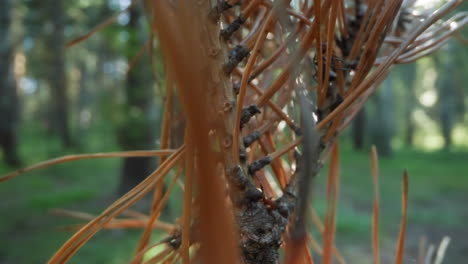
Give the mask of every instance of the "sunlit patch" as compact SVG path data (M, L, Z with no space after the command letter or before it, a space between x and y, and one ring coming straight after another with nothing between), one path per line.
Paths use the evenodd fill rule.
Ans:
M127 25L128 23L130 18L128 13L125 12L123 13L122 14L118 15L117 19L117 23L121 25Z
M429 150L433 150L440 149L443 145L443 139L440 135L436 134L430 134L432 135L427 135L424 140L423 145L424 148Z
M435 91L436 90L426 90L419 98L419 100L421 104L427 107L432 107L437 101L437 95Z
M22 77L19 82L19 86L24 93L27 94L31 94L35 92L37 90L38 86L37 81L33 78L26 77Z
M421 129L416 131L415 140L415 145L423 149L428 150L435 150L439 149L443 147L443 138L439 132L439 128L436 122L426 114L426 112L420 109L418 109L413 112L415 122L416 122L418 127L421 127Z
M453 30L457 28L458 24L458 23L454 21L450 23L450 30Z
M124 74L128 67L128 66L127 62L124 60L117 60L115 63L115 65L116 69L119 74L123 75L123 72Z
M81 111L79 115L79 120L80 126L84 127L89 126L92 116L92 112L88 109Z
M27 60L25 55L22 53L16 53L14 57L14 72L15 76L23 76L26 72L26 64Z
M78 3L80 6L89 6L91 3L91 1L89 0L79 0Z
M286 122L285 121L281 121L278 125L278 131L282 131L286 126Z
M434 87L434 84L437 76L437 72L434 67L430 67L432 68L427 69L424 74L422 83L423 87Z
M315 112L312 112L312 116L314 121L317 123L318 121L318 117Z
M440 0L416 0L414 6L417 9L433 9L439 6L444 2Z
M121 9L125 9L126 8L131 4L131 0L118 0L119 5Z
M165 247L165 245L161 245L154 247L148 250L144 255L144 261L147 261L154 257L163 251Z
M466 147L468 147L468 127L461 124L459 124L454 127L452 135L453 135L453 141L454 145ZM468 122L465 122L465 124L468 123Z

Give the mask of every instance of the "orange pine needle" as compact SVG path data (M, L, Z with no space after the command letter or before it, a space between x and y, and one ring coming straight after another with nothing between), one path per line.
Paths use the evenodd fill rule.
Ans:
M129 64L125 74L128 75L129 73L135 66L143 55L147 49L149 49L152 43L152 39L151 38L147 40L138 51L131 60Z
M284 169L282 164L282 160L280 159L274 159L271 166L275 173L275 175L282 189L286 186L287 182L287 181ZM268 145L271 146L271 149L274 149L275 147L272 134L268 131L265 135L266 142L268 142Z
M408 196L408 175L407 170L405 170L403 175L402 188L403 188L402 193L402 217L398 241L396 255L395 260L395 264L403 264L404 244L405 236L407 221Z
M327 69L325 73L325 77L322 84L323 86L320 87L321 94L318 95L324 97L327 93L329 85L330 71L331 67L333 52L334 44L333 40L335 32L335 28L338 10L338 6L336 5L332 5L331 12L328 23L326 25L327 34L326 51L325 55L326 59L325 65L325 69ZM321 64L324 62L320 61L317 63ZM322 100L319 101L323 101L323 98Z
M403 43L388 56L385 61L376 68L369 77L362 82L346 96L343 102L328 115L317 125L319 129L322 129L340 113L347 109L355 100L373 84L377 83L377 79L381 78L384 72L386 72L396 60L401 53L423 32L443 16L452 10L463 2L463 0L456 0L448 2L435 12L428 18L414 29L405 39ZM397 12L400 0L398 1L393 1L389 2L392 6L391 12Z
M158 202L155 206L155 208L151 213L146 227L141 238L136 252L138 252L142 250L146 247L149 242L152 232L153 227L160 215L161 210L163 209L167 202L172 191L172 190L176 183L182 171L182 166L179 166L168 187L164 195ZM162 185L162 178L158 184Z
M110 222L106 224L101 228L106 229L118 229L139 228L145 228L148 224L148 220L138 219L115 219ZM175 230L174 225L165 222L157 221L153 223L153 229L159 229L165 231L169 233ZM83 224L79 224L75 225L69 225L58 228L61 230L71 230L76 231L83 227ZM87 220L92 220L92 218Z
M190 262L189 250L190 244L190 238L192 219L192 194L193 176L194 164L193 159L187 157L185 168L186 166L184 189L183 209L182 222L182 231L181 252L183 264L189 264ZM191 157L194 155L193 150L193 146L189 145L189 150L187 156ZM189 143L191 139L188 137L186 137Z
M324 264L330 264L332 260L332 256L334 244L335 229L336 215L336 205L338 193L337 187L338 189L339 166L338 145L339 144L335 143L332 148L332 153L330 163L330 167L327 186L327 207L325 220L324 233L323 253L322 262Z
M315 210L312 206L310 206L308 211L313 223L319 232L323 235L324 231L324 226L318 215ZM336 246L334 246L333 251L333 253L337 260L339 264L345 264L345 261L343 257ZM321 256L323 256L323 250L320 246L315 240L311 234L310 235L311 243L314 248L319 254Z
M307 236L305 236L299 240L295 240L289 239L286 244L284 264L302 264L303 262L304 257L306 257L306 250L308 253L307 240Z
M173 154L176 150L141 150L137 151L130 151L116 152L100 153L82 154L68 155L53 159L41 162L34 165L28 167L22 168L11 173L5 175L0 178L0 183L8 180L18 176L18 175L26 173L35 170L47 167L58 164L72 161L88 159L105 158L111 158L134 157L142 157L163 156L167 156Z
M120 14L124 13L125 12L129 9L136 3L140 0L133 0L130 5L126 8L122 10L121 10L106 20L92 29L87 33L68 42L64 47L69 48L81 42L86 40L99 31L115 22Z
M87 241L107 223L111 221L116 216L124 211L139 200L151 190L160 177L164 176L180 159L185 151L185 147L184 145L169 158L154 172L133 189L116 201L97 217L84 226L62 245L60 249L53 255L49 261L50 264L61 263L65 262Z
M287 114L283 112L279 106L271 100L267 100L267 105L283 120L291 127L296 127L295 123L294 122ZM264 95L263 94L262 90L256 85L252 83L248 83L248 86L253 89L253 91L259 95L260 96ZM234 73L241 76L243 75L243 72L238 68L234 68Z
M300 137L295 140L282 147L283 148L279 149L272 153L270 155L273 160L279 157L288 152L300 144L302 137Z

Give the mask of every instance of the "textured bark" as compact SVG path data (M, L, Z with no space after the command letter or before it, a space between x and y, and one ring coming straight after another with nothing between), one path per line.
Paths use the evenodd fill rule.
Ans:
M266 264L278 263L279 256L278 251L281 241L281 237L287 222L287 218L281 215L277 208L272 208L265 203L263 193L256 189L247 174L247 166L235 164L235 158L232 151L233 132L235 128L235 118L236 108L241 106L236 104L233 92L231 79L225 68L230 65L233 52L228 52L225 40L219 37L221 33L219 23L215 23L205 20L206 26L204 30L207 34L205 45L205 52L213 69L207 69L213 77L209 87L212 101L216 112L220 114L216 126L219 133L220 145L223 146L222 154L224 166L227 173L231 189L231 198L234 204L234 212L239 230L239 245L244 263L249 264L257 263ZM240 144L240 154L245 148Z
M11 0L6 0L2 2L2 6L0 9L0 71L1 75L0 82L0 147L3 152L4 159L7 164L14 166L18 166L20 163L16 150L17 146L17 127L19 114L18 111L18 97L16 89L16 82L14 74L13 65L14 51L13 46L11 25L12 21L12 15L13 9Z
M229 185L234 208L234 213L239 231L238 243L244 264L274 264L279 262L279 255L278 250L281 244L282 236L288 221L288 217L292 210L291 200L295 200L295 196L288 191L282 199L275 201L267 201L263 193L256 188L251 179L255 172L253 168L259 164L261 168L272 161L268 156L247 166L247 164L236 164L232 149L233 132L235 128L235 115L237 107L243 107L235 102L231 79L226 68L230 66L232 59L237 52L238 46L229 52L225 41L220 30L219 24L212 21L206 21L206 17L202 15L202 20L205 19L206 26L203 31L209 34L203 38L205 41L204 52L212 67L206 71L213 78L208 86L217 119L216 130L218 134L219 143L222 147L221 154ZM256 106L249 106L244 108L241 117L241 129L244 122L248 122L250 115L258 112ZM244 152L244 145L240 144L240 153ZM243 116L246 117L242 119L243 112L249 112Z
M222 169L216 170L217 161L222 162L226 170L233 168L234 164L232 153L232 134L234 122L235 105L233 99L231 79L224 72L222 67L227 57L227 51L219 36L219 24L209 19L210 1L183 1L175 8L166 2L162 1L152 1L154 16L153 24L158 32L160 45L164 55L167 68L174 74L174 78L186 118L187 134L186 146L189 158L193 157L194 177L198 192L196 201L199 208L199 214L200 218L197 226L200 234L200 254L204 263L239 263L234 233L232 212L226 205L224 198L224 188L226 184L222 175Z

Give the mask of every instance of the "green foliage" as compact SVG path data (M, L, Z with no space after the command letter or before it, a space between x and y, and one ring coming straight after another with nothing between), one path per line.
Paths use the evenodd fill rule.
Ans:
M83 222L49 214L48 210L57 207L97 213L111 203L119 174L119 161L114 159L99 160L79 161L60 165L21 176L16 179L0 185L0 213L9 216L0 218L0 232L10 239L0 241L0 256L15 263L32 263L45 261L71 233L57 230L61 226ZM468 158L467 152L457 151L424 152L399 148L391 159L382 158L380 162L381 182L381 205L382 223L381 228L384 241L395 241L399 218L400 198L402 169L407 168L410 173L409 230L417 230L419 226L431 226L441 229L455 230L464 228L463 219L458 216L467 210L460 200L468 188L468 178L463 176ZM341 186L337 224L337 243L351 242L355 245L365 250L369 240L372 188L368 153L355 153L345 141L342 148ZM126 231L103 231L80 251L70 263L126 263L141 232L127 229ZM59 148L36 129L29 128L23 135L21 152L28 164L66 153L58 153ZM170 215L178 215L181 207L181 190L176 186L172 197L169 203ZM323 216L325 210L323 193L316 193L313 198L319 214ZM106 139L107 131L94 128L89 138ZM410 245L417 243L419 237L410 233L408 240ZM115 145L106 145L101 142L101 147L107 149L116 149ZM0 166L0 173L4 173L12 169ZM324 178L327 171L325 168L319 177ZM23 248L28 248L28 254L23 253ZM173 217L164 216L168 220L172 221ZM318 186L315 190L324 189Z
M148 146L143 134L145 131L149 131L152 126L151 120L149 119L148 115L143 112L140 108L132 106L125 105L121 105L118 110L114 115L114 119L117 129L117 140L121 146L125 149L146 149L150 146Z
M59 246L71 235L70 231L59 230L58 228L84 222L50 214L49 210L55 208L72 209L97 213L111 203L114 198L114 191L117 186L119 171L119 160L110 159L108 160L90 160L64 164L30 173L14 180L0 184L0 233L2 238L9 238L0 240L0 262L4 261L21 264L32 263L44 263ZM84 247L81 253L69 263L107 263L116 264L127 263L129 255L139 237L139 232L130 230L118 232L103 232ZM22 138L20 149L26 163L29 164L68 153L58 152L58 144L47 145L59 140L47 138L36 129L29 128ZM1 175L12 169L1 165L0 170ZM105 137L105 134L99 133L99 137ZM115 243L118 236L120 243ZM115 253L109 255L110 250Z
M380 190L381 200L380 208L381 222L380 227L384 252L391 255L394 249L394 244L398 236L398 231L401 214L401 183L403 170L408 168L409 176L409 198L407 248L417 248L421 236L425 235L429 237L431 243L438 243L442 236L447 235L453 239L446 257L446 263L459 263L459 253L466 244L464 240L465 221L463 216L468 214L468 210L465 204L465 199L468 188L468 179L466 175L468 155L467 149L462 149L447 151L426 152L419 150L398 148L391 158L380 158L379 164L380 172ZM372 187L369 152L353 152L349 142L343 140L341 148L341 182L338 213L337 218L337 242L343 249L350 263L364 263L369 260L371 223L373 186ZM318 213L323 216L325 211L325 193L315 193L314 198L314 204L318 206ZM320 176L323 184L328 168L324 168ZM316 190L323 190L325 186L317 186Z

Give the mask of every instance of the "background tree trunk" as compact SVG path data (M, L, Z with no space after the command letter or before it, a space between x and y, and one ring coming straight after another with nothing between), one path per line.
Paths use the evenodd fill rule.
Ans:
M363 150L365 145L365 141L367 117L366 109L367 108L363 107L356 116L352 124L352 140L353 148L356 150Z
M18 108L18 97L16 89L16 82L14 72L14 53L12 32L11 28L12 20L12 15L13 9L11 0L2 1L2 3L0 10L0 73L2 74L0 78L0 147L3 151L3 156L6 163L13 166L18 166L20 163L16 150L17 146L17 126L19 117Z
M53 131L59 136L64 146L68 147L72 145L72 140L69 127L69 100L67 92L66 63L65 65L65 38L64 34L65 16L64 0L58 0L56 1L47 1L46 5L48 18L51 26L47 33L46 48L48 49L46 62L48 62L47 79L50 86L51 98L51 123Z
M148 55L144 54L127 76L125 90L126 102L124 109L124 121L119 129L118 134L119 143L125 150L146 149L154 148L156 136L155 130L156 116L153 87L154 83L152 80ZM155 166L155 159L151 158L127 158L123 160L119 193L125 193L140 182L151 173ZM127 58L129 64L144 42L141 32L142 12L138 7L129 10L129 38L127 50Z
M416 105L417 101L415 93L416 68L415 62L410 64L404 64L400 66L401 74L405 87L405 93L406 103L404 113L404 130L405 128L404 135L404 139L405 145L409 147L413 146L413 142L415 129L415 124L413 118L413 111Z
M78 116L77 121L77 128L75 133L76 139L77 139L75 143L81 145L85 143L83 140L85 139L86 131L89 127L91 115L90 107L91 103L91 94L89 90L90 87L88 85L90 76L89 71L87 68L85 60L83 60L78 63L78 67L80 72L78 97L77 100L77 112Z
M456 119L456 102L457 104L456 95L457 92L454 86L454 73L456 68L451 51L453 51L450 41L447 45L447 53L445 58L435 58L441 65L438 75L436 84L438 92L439 108L439 120L444 140L444 148L449 149L452 144L452 132Z
M375 108L374 119L373 117L374 122L372 132L372 138L373 144L375 144L379 152L383 156L390 156L392 152L391 140L394 132L394 119L393 113L394 109L393 98L393 77L391 73L383 83L378 92L374 97Z

